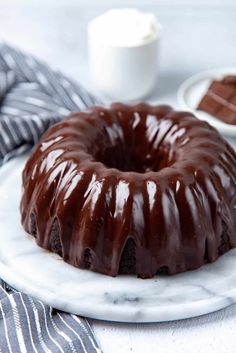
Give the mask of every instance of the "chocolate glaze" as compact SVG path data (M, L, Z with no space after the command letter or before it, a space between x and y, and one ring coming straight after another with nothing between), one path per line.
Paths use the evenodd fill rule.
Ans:
M206 93L201 100L198 106L198 109L206 112L227 123L232 124L236 124L236 75L229 75L220 80L214 80L210 85Z
M150 106L146 104L131 106L116 103L109 108L95 107L86 112L74 113L61 122L50 128L44 135L27 162L23 174L23 194L21 204L22 223L26 231L34 235L39 246L62 255L65 261L75 266L114 276L120 273L134 273L143 277L149 277L162 272L172 274L197 268L205 263L214 261L225 252L236 246L236 156L233 150L217 131L207 123L196 119L191 113L174 111L168 106Z

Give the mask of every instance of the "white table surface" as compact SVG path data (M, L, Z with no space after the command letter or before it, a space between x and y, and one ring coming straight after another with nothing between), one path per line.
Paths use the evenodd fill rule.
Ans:
M175 0L171 1L139 0L116 1L112 0L69 0L33 1L0 0L0 37L44 59L50 64L83 83L88 88L94 90L88 73L86 43L86 25L89 19L113 6L138 6L143 9L155 12L163 26L161 65L161 71L159 81L150 101L157 103L168 103L177 107L176 92L180 83L191 75L200 71L218 67L236 65L236 0L223 0L193 1ZM122 324L89 320L96 337L104 353L142 353L147 352L174 353L236 353L236 304L228 308L209 315L193 319L159 324ZM236 147L236 141L231 141Z

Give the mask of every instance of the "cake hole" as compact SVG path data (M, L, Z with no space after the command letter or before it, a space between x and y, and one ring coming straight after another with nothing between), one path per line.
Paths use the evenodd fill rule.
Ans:
M135 274L136 272L136 245L133 239L131 238L129 238L126 242L126 243L121 255L119 267L119 274Z
M83 258L84 264L84 268L86 269L90 269L90 268L92 264L92 257L91 250L88 248L86 248L84 252L84 256Z
M220 245L218 248L218 255L221 255L228 251L230 248L230 240L228 232L228 228L225 222L222 219L222 229Z
M167 151L160 151L153 156L146 154L141 154L140 151L135 151L135 147L130 147L123 145L125 146L118 146L108 147L103 151L99 151L95 156L96 161L101 162L108 168L115 168L121 171L128 172L146 173L151 171L156 172L173 164L173 161L169 161L169 155Z
M169 274L169 270L168 266L161 266L157 271L157 273L155 274L160 275L168 275Z
M52 228L51 231L51 251L58 254L60 256L62 256L62 245L60 237L60 230L59 223L57 219L56 218L53 222Z
M96 137L93 144L89 147L89 151L96 161L103 163L108 168L115 168L121 171L128 172L146 173L151 171L156 172L164 168L171 166L176 160L176 154L170 147L170 143L165 139L159 144L158 148L153 146L155 139L149 140L147 136L150 126L148 126L148 118L145 123L133 131L129 131L130 127L126 127L124 132L124 128L117 123L108 127L104 127L101 134ZM118 134L117 131L122 131L123 133Z
M36 238L37 234L37 228L36 217L34 213L31 213L30 216L30 234Z

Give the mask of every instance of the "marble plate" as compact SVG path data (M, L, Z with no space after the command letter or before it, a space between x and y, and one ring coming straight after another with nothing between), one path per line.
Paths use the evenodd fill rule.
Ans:
M188 318L212 312L236 302L236 250L231 251L219 259L216 263L204 266L198 270L169 277L161 276L145 280L139 279L133 276L121 276L114 278L75 268L65 263L56 255L39 248L32 237L25 233L21 227L19 210L21 173L26 157L21 157L6 164L0 171L0 277L14 287L31 295L58 309L98 319L129 322L152 322L165 321Z
M191 77L182 83L178 91L177 95L178 103L181 109L193 111L192 112L200 119L206 120L216 128L223 134L231 136L236 137L236 125L227 124L217 119L213 116L205 112L196 110L197 106L201 99L204 95L211 81L215 79L222 79L224 75L231 74L236 74L236 67L229 67L211 70L204 72L199 73Z

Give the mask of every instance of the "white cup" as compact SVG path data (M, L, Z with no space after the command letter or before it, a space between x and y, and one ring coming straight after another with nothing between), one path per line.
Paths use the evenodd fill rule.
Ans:
M102 37L93 22L92 20L88 27L89 66L92 78L97 88L107 96L115 100L130 101L140 100L148 95L152 90L156 83L158 73L160 26L158 24L158 31L143 43L132 45L113 44Z

